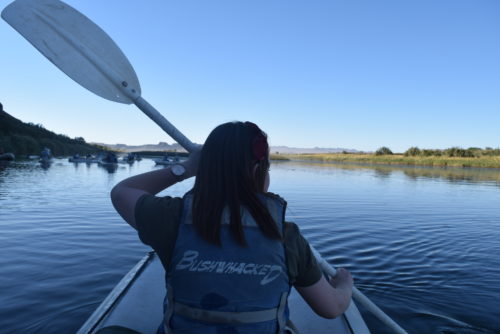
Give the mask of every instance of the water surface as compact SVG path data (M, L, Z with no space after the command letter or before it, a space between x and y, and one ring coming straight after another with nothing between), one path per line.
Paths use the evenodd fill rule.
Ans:
M357 287L410 333L500 333L500 208L500 172L496 170L378 166L358 166L337 164L280 162L271 166L271 191L278 193L288 201L287 219L297 223L306 237L331 263L352 270ZM124 178L156 168L151 160L145 160L130 166L125 163L112 172L94 165L72 164L60 158L44 169L35 162L27 161L0 165L0 266L0 326L2 333L74 333L118 281L149 249L140 243L136 234L113 210L109 197L110 188ZM363 314L373 333L391 333L385 326L368 314ZM192 186L192 180L187 180L171 188L165 193L179 197Z

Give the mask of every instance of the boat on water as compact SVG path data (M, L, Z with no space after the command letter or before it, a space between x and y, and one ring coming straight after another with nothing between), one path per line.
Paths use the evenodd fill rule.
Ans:
M76 163L86 163L87 161L87 159L85 158L76 158L72 157L68 159L69 162Z
M123 157L120 162L127 163L131 164L135 162L135 161L139 161L138 156L134 153L129 153Z
M99 160L90 154L88 154L84 157L82 157L78 154L76 154L74 155L68 159L69 162L78 163L86 163L88 164L93 163L97 163L98 161Z
M53 157L50 149L48 148L44 148L40 154L40 157L39 162L43 165L48 165L52 163L53 159Z
M86 157L82 157L78 154L76 154L74 155L68 159L69 162L78 163L82 163L87 161L87 159Z
M115 153L111 152L108 152L105 156L98 160L98 164L101 166L113 166L118 164L118 160Z
M0 154L0 161L11 161L15 160L15 155L12 153L2 153L4 154Z
M135 265L121 280L81 327L76 334L94 334L105 333L107 329L117 326L123 329L123 333L129 333L125 329L131 330L144 334L155 334L163 319L163 300L166 292L164 279L165 272L159 258L154 252L150 252ZM346 312L341 316L335 319L328 319L322 318L315 314L297 292L292 288L289 300L290 318L297 330L290 333L301 334L333 333L340 334L369 334L370 332L353 300Z
M156 158L152 160L154 160L156 165L171 165L180 162L180 161L179 157L175 156L176 157L171 157L167 155L166 155L161 158Z

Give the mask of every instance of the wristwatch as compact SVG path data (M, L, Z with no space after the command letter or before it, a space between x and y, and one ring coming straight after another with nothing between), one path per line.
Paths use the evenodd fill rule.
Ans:
M177 182L181 181L185 178L184 177L186 170L186 168L181 164L175 164L171 166L170 170L172 174L175 178Z

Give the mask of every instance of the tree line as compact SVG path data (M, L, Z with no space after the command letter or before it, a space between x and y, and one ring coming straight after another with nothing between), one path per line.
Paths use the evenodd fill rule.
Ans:
M453 147L445 149L421 149L417 147L411 147L405 151L402 155L409 157L428 157L432 156L439 157L460 157L465 158L469 157L494 156L500 156L500 149L498 148L495 149L490 147L482 148L474 147L470 147L466 149L459 147ZM376 150L375 155L392 155L394 154L389 148L384 146Z

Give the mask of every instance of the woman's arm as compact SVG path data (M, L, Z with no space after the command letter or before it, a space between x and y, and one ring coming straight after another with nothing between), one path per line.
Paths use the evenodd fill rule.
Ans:
M338 268L336 277L330 279L330 284L323 275L320 280L311 286L305 287L296 287L296 289L302 297L315 312L322 317L331 319L339 316L345 312L349 305L352 295L353 280L351 274L345 268Z
M154 195L182 180L175 177L171 172L170 168L165 169L161 169L137 175L126 179L117 184L111 191L111 198L113 205L122 218L133 227L136 228L135 215L135 206L138 200L142 195L147 194ZM199 157L199 152L198 150L190 154L189 159L180 164L184 166L186 170L183 179L191 177L195 175L197 170Z
M176 183L177 181L168 168L137 175L126 179L117 184L111 191L111 199L114 207L124 220L133 227L136 228L135 217L135 205L140 197L145 194L150 194L154 195Z

